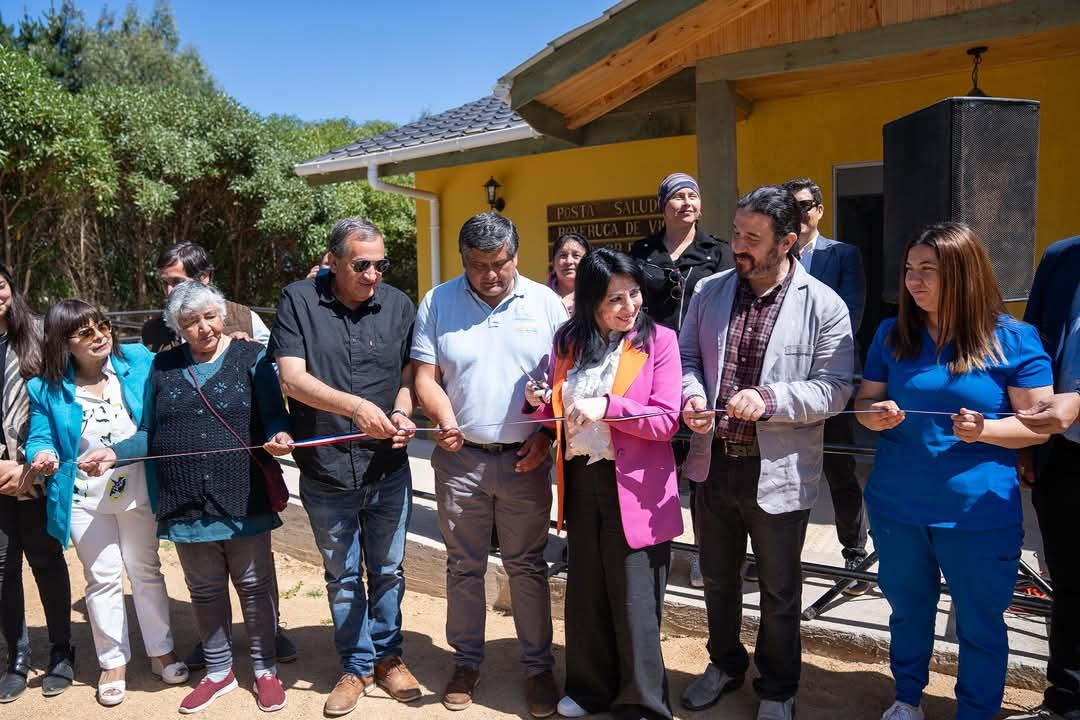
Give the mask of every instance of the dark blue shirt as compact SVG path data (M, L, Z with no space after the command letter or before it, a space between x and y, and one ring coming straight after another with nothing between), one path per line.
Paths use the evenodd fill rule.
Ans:
M380 283L371 299L351 310L339 301L332 291L333 273L291 283L281 293L268 351L273 358L294 357L305 359L307 372L330 387L364 398L389 413L400 388L400 376L408 359L416 307L402 291ZM392 450L390 440L363 440L293 450L293 455L305 479L338 489L355 489L368 482L373 482L409 462L405 449ZM359 431L346 416L319 410L290 397L289 408L292 435L297 441L318 437Z

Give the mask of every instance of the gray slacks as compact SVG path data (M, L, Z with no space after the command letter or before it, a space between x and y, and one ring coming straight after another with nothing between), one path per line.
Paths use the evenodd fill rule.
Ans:
M547 566L543 556L548 536L552 496L549 478L550 459L529 473L515 473L513 467L519 459L514 451L493 452L465 446L455 454L436 447L432 457L440 525L447 552L447 639L454 651L454 664L478 669L484 657L486 606L484 581L493 524L499 536L501 560L509 577L514 623L521 647L521 662L528 677L548 671L553 666L551 608Z
M269 531L257 535L220 541L175 544L191 598L195 619L203 645L208 672L222 672L232 667L232 616L228 590L230 577L238 595L248 637L253 668L256 672L276 667L275 642L277 622L277 596Z

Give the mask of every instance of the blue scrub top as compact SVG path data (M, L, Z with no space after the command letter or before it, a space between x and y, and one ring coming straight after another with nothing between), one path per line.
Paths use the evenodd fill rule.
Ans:
M1023 523L1017 472L1018 451L978 442L969 444L960 440L952 433L952 420L946 415L908 414L902 424L879 434L876 459L864 496L869 509L905 524L975 530L1011 527ZM954 358L954 344L948 343L939 350L924 328L920 355L916 359L897 360L885 341L897 321L893 318L881 323L868 352L863 374L864 379L887 384L887 396L905 410L957 412L962 407L984 413L989 420L1013 411L1006 388L1033 388L1053 385L1051 363L1034 328L1008 316L1001 316L996 331L1006 362L952 377L946 364Z

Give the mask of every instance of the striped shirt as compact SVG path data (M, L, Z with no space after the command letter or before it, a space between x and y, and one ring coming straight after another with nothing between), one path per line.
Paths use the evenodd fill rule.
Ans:
M759 385L764 363L765 353L783 301L794 274L794 264L799 260L790 256L791 264L788 273L782 283L761 297L755 295L746 279L740 279L736 288L727 335L725 352L716 406L723 409L734 395L742 389L755 389L765 401L765 416L776 412L775 394L766 386ZM737 444L752 444L756 437L756 423L719 414L716 426L716 436Z

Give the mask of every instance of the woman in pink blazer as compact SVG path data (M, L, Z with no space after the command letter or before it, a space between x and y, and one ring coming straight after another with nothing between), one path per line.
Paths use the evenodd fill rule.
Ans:
M553 422L556 432L559 525L566 518L569 556L565 610L567 678L558 713L567 718L608 711L618 718L672 718L660 642L661 611L670 562L670 541L683 531L671 438L677 430L681 387L681 368L676 336L670 329L656 325L641 311L643 278L639 267L627 256L609 249L598 249L583 259L577 270L575 314L556 335L548 384L528 383L526 397L541 419L566 417L565 421Z

